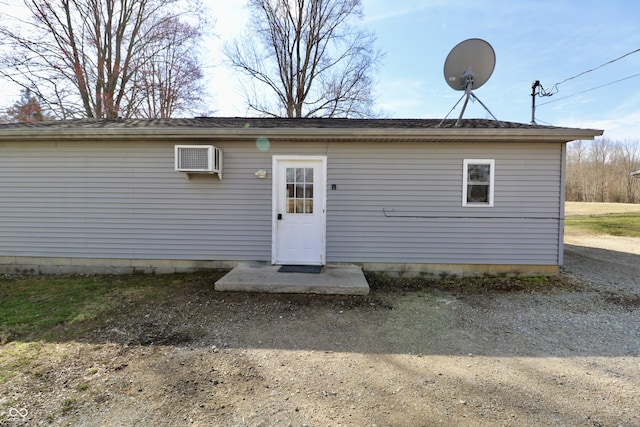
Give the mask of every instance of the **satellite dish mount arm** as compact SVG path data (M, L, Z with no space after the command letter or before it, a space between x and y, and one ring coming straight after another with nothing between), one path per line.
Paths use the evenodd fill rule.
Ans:
M473 83L475 76L475 74L471 68L468 68L460 77L462 82L465 93L463 96L465 99L463 106L457 121L456 120L455 126L461 126L461 122L462 118L467 106L469 99L473 94Z
M461 111L461 112L454 126L461 126L461 121L466 108L470 97L472 97L482 105L482 106L501 127L503 126L501 122L496 118L486 106L473 92L473 85L475 74L471 68L469 68L460 76L464 86L465 94L462 96L466 98Z

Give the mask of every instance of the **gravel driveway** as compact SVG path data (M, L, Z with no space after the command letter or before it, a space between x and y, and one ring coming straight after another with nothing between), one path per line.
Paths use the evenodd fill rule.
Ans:
M209 283L201 284L159 305L124 307L86 336L66 342L6 344L6 354L31 345L40 356L24 365L23 373L0 385L0 425L243 426L640 426L640 255L619 251L608 241L605 249L567 245L563 275L579 279L584 284L532 292L440 290L427 287L409 291L376 291L366 297L345 297L215 293ZM29 414L20 419L17 410Z
M564 271L593 285L594 288L602 292L611 292L632 295L640 295L640 255L632 253L594 247L571 245L565 245ZM640 249L640 239L636 239L635 249ZM606 247L611 247L612 239L600 238L610 243Z

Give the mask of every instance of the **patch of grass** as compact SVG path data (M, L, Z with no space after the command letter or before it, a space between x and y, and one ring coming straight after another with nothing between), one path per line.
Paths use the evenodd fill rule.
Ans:
M70 412L75 409L76 403L77 403L75 399L71 398L68 398L63 401L62 406L62 415L66 414Z
M0 385L14 375L17 371L29 371L35 366L43 351L44 346L42 342L22 343L24 342L14 342L3 346L0 355Z
M602 234L614 236L635 237L640 237L640 213L622 213L618 214L597 215L579 216L573 216L565 218L565 227L568 229L574 229L596 234Z
M365 276L373 292L397 292L416 291L434 289L462 294L478 294L490 292L518 292L525 293L546 292L546 293L578 290L583 288L582 284L562 276L543 276L491 277L446 278L429 278L425 277L403 278L394 278L381 274L366 272Z
M40 339L48 339L47 332L59 325L72 325L78 330L84 325L90 325L92 321L112 310L142 302L152 302L157 301L186 286L192 285L196 281L208 280L209 275L199 274L152 275L92 276L8 276L0 277L0 344L21 338Z

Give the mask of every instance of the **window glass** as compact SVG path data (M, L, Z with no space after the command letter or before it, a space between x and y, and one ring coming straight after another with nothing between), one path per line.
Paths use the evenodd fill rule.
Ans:
M494 167L495 161L492 159L483 159L475 160L465 159L463 173L463 206L493 206L494 180Z
M490 165L478 164L469 164L468 167L468 182L480 182L489 183L490 171Z
M286 168L286 207L287 213L294 214L309 214L313 213L313 168Z
M488 203L489 199L489 185L468 185L467 196L467 203Z

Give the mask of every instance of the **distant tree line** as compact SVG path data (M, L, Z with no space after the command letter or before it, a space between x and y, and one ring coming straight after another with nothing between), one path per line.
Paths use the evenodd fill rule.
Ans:
M632 177L630 173L640 169L640 145L639 141L631 142L612 141L605 138L601 138L590 142L578 141L569 144L567 150L566 201L594 202L633 203L640 203L640 179Z

